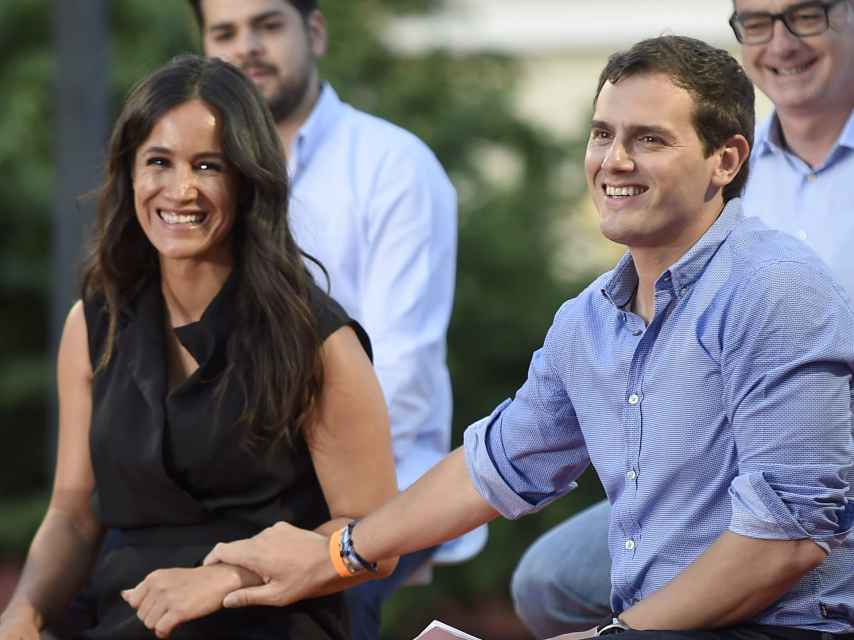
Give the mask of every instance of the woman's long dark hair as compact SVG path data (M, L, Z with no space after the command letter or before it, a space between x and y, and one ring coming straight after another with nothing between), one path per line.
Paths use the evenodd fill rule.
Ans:
M305 267L302 254L290 233L287 214L289 189L283 150L272 118L255 86L231 65L220 60L187 55L176 58L134 86L112 132L105 180L99 192L97 218L83 280L84 297L104 296L109 318L108 334L97 370L107 366L115 349L119 312L148 280L160 274L157 253L144 234L134 212L132 173L135 155L161 117L170 110L192 99L202 100L216 112L222 121L222 151L238 177L237 215L232 234L237 282L234 326L227 343L227 366L220 384L238 384L242 389L245 402L241 418L249 445L292 443L297 434L305 434L309 416L321 391L323 375L319 341L309 299L311 278Z

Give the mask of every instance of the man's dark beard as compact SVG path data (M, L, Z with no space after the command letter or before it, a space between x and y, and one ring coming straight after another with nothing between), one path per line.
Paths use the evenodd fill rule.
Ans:
M280 122L287 119L292 116L303 100L309 88L310 74L306 72L293 83L282 86L279 91L268 100L268 105L275 122Z

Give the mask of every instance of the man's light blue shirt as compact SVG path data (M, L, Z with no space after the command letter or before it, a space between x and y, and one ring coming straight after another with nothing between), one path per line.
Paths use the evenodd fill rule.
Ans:
M813 168L786 149L783 143L779 122L774 113L758 127L751 157L750 176L743 197L743 205L746 215L759 217L772 227L786 232L806 242L829 266L839 282L845 286L850 296L854 300L854 186L854 109L851 114L839 138L823 164Z
M630 254L559 310L542 348L534 354L527 380L514 397L465 432L466 461L476 489L504 516L514 518L539 509L570 490L589 462L593 462L613 507L608 537L612 563L612 606L617 613L657 591L702 554L725 531L762 539L810 539L830 553L824 562L754 621L834 632L851 631L854 626L854 483L852 428L852 368L854 364L854 313L841 286L836 284L825 265L800 242L742 214L740 200L733 200L699 241L655 282L655 314L649 325L629 310L638 279Z
M357 110L341 101L332 87L324 83L315 108L301 128L289 154L288 172L291 178L290 225L299 246L322 263L329 275L330 294L369 332L374 352L374 366L389 410L398 484L402 491L448 453L451 437L451 386L446 361L446 334L453 303L456 259L457 204L455 190L433 152L414 135L386 121ZM475 554L486 541L485 527L452 545L443 547L439 560L454 561ZM324 287L327 278L309 261L315 280Z

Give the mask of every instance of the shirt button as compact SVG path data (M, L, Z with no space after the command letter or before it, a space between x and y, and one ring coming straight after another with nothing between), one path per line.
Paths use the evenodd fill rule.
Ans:
M642 330L638 329L634 329L631 331L632 335L636 337L641 335L642 334Z
M631 551L635 549L636 545L635 541L631 539L627 539L625 542L625 549L629 551Z
M813 182L817 179L817 175L814 173L810 173L807 177L808 181Z
M797 238L801 240L801 241L805 241L807 238L807 233L803 230L798 230L796 233Z
M628 403L631 405L636 405L640 401L640 397L636 393L632 393L628 398Z
M629 470L626 474L626 478L630 481L634 481L637 477L637 473L632 469L633 470Z

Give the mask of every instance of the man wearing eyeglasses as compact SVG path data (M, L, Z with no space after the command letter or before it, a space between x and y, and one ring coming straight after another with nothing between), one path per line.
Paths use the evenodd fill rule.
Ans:
M730 24L741 47L743 64L750 79L774 102L774 113L758 127L750 160L750 176L743 197L743 211L808 243L829 266L854 300L854 94L854 0L735 0ZM518 565L512 584L513 599L520 617L538 638L591 627L608 612L611 586L607 534L609 507L605 500L546 533L530 548ZM797 295L798 283L792 283L792 295ZM822 611L822 616L835 615L832 611Z
M753 81L774 103L774 114L758 128L751 160L751 177L744 194L745 212L762 218L769 225L791 233L807 243L826 261L854 299L854 172L854 0L783 2L776 0L737 0L730 24L741 44L744 68Z

